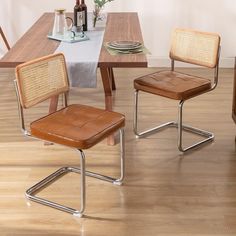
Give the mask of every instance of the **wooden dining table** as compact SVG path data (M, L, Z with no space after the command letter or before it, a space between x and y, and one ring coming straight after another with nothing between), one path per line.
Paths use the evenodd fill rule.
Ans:
M143 39L139 21L138 14L134 12L127 13L108 13L103 41L98 62L98 66L100 70L102 79L105 97L105 109L109 110L113 110L112 97L113 90L116 90L115 77L113 72L113 68L124 68L147 67L147 62L146 55L141 53L137 54L123 54L111 55L104 46L106 42L118 40L138 41L143 43ZM20 64L30 60L54 53L60 43L59 41L51 40L47 38L48 33L50 32L53 26L54 14L52 13L44 13L33 25L0 60L0 68L13 68ZM49 112L53 112L57 108L58 98L54 97L51 101ZM114 139L111 137L108 142L110 144L114 144Z

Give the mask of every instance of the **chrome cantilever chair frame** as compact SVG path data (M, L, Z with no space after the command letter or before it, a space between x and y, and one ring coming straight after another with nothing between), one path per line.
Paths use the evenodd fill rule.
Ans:
M120 178L115 178L96 173L88 171L86 171L85 159L85 155L82 149L74 149L80 153L80 168L76 167L63 167L59 169L45 178L28 189L25 194L28 199L41 204L63 211L70 213L77 217L82 217L85 209L86 195L85 176L89 176L95 178L112 183L115 185L122 185L123 179L124 179L125 165L124 158L125 160L124 143L124 128L119 128L120 138ZM43 189L50 184L54 182L54 181L68 172L72 172L79 173L81 176L80 198L81 198L80 204L80 208L79 210L68 207L37 196L36 197L36 193ZM31 135L31 132L26 129L24 116L24 112L23 108L21 104L18 86L16 80L14 80L15 89L16 91L17 99L19 114L21 125L21 129L24 135L32 138L39 139ZM64 93L64 107L67 107L67 93Z
M140 138L145 136L162 130L169 127L173 127L177 128L178 135L177 136L177 145L180 152L185 152L193 149L196 148L205 143L210 142L214 140L214 134L210 132L193 127L188 125L184 125L182 121L183 121L183 108L184 102L188 100L188 99L179 101L178 110L178 118L176 123L176 121L172 121L165 123L153 128L143 131L142 132L138 131L138 100L139 90L135 90L134 95L134 107L133 130L136 136L136 138ZM191 133L204 137L205 139L186 147L183 146L183 130L188 132ZM220 52L220 48L219 46L216 66L214 70L214 79L211 88L207 91L202 92L205 93L215 89L218 83L219 62ZM175 71L175 60L171 58L171 71ZM192 96L191 98L195 97L196 96ZM197 96L200 95L199 93Z

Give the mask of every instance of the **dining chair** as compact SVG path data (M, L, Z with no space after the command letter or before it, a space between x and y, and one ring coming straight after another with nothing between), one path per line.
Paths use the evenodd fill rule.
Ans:
M0 25L0 34L4 42L7 49L10 50L10 46L4 33Z
M192 98L213 90L216 88L218 81L218 73L220 50L220 36L217 34L204 32L188 29L175 29L172 34L170 53L169 54L171 61L171 69L157 72L143 76L134 80L135 96L134 121L133 125L134 127L134 132L137 138L139 138L152 133L156 131L157 132L167 127L176 127L178 131L178 149L182 152L188 151L214 139L214 134L210 132L206 131L183 124L183 106L186 101ZM171 121L142 132L138 131L138 99L139 91L152 94L179 101L178 108L178 117L177 122ZM175 71L175 61L178 61L207 68L214 70L214 78L210 79L203 77L182 73ZM183 141L183 130L192 133L202 136L204 139L184 148Z
M125 119L124 115L118 113L84 105L77 104L67 105L67 97L69 89L69 85L65 59L63 54L59 53L37 59L21 64L16 67L16 75L15 86L18 99L18 103L21 126L23 133L27 136L45 141L62 145L69 147L78 151L80 155L80 168L76 167L63 167L58 170L30 188L26 192L26 197L31 200L72 214L79 217L82 216L85 208L86 194L85 176L89 176L110 182L116 185L121 185L124 178L124 131ZM120 178L114 178L85 170L85 155L83 150L88 149L92 147L116 131L119 131L120 137ZM81 173L80 194L81 201L79 210L74 209L36 196L36 193L63 175L69 172ZM51 113L31 122L27 130L24 115L24 111L54 96L62 95L64 103L63 108Z

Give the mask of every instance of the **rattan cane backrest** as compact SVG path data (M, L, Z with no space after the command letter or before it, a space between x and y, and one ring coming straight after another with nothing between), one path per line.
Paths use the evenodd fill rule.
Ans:
M185 62L193 64L207 67L212 68L216 67L218 61L218 57L220 42L220 37L218 34L202 32L193 30L185 29L175 29L172 35L171 49L170 52L170 58L176 60Z
M69 90L69 86L67 73L64 55L60 53L58 54L51 55L25 63L24 63L16 67L16 79L18 84L20 101L23 108L28 108L41 102L53 96L61 94L66 92Z

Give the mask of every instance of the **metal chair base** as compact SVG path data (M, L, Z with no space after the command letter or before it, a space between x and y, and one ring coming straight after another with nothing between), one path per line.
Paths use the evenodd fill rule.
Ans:
M179 151L184 152L191 150L198 147L203 144L210 142L214 140L214 134L207 131L203 130L197 128L182 124L182 119L183 107L184 101L180 101L179 104L178 122L171 121L158 126L147 130L142 132L138 132L138 91L135 91L135 100L134 121L134 127L133 127L136 138L140 138L147 135L154 133L166 128L170 127L174 127L178 129L178 147ZM189 146L184 148L182 142L183 138L182 137L183 130L200 136L205 137L206 138L202 140Z
M33 186L27 190L25 195L28 199L41 204L63 211L70 213L77 217L82 217L85 209L86 191L85 180L85 176L88 176L105 181L113 183L115 185L121 185L124 178L124 167L125 169L124 162L124 130L120 128L120 178L116 179L111 177L88 171L85 171L85 156L82 150L79 150L81 155L80 164L81 168L73 167L63 167L59 169ZM39 197L35 196L35 194L43 189L47 186L55 181L62 176L69 172L79 173L81 176L81 197L80 210L77 210Z
M38 197L33 194L35 194L46 187L48 185L53 182L57 179L61 177L65 174L69 172L80 173L81 175L81 169L76 167L62 167L55 172L50 175L26 191L26 196L28 199L38 203L52 207L72 214L77 217L82 217L83 213L82 210L79 211L75 209L61 205L57 203ZM110 182L116 185L120 185L123 183L122 182L113 178L95 173L87 171L85 171L85 175L88 176L106 181ZM85 201L85 200L86 199L82 200Z
M179 151L184 152L185 152L194 148L196 148L205 143L206 143L210 142L214 140L214 134L207 131L203 130L193 127L186 125L182 125L182 129L185 131L205 137L207 137L206 138L192 145L185 148L184 148L182 144L182 139L181 142L178 138L178 147ZM163 129L170 127L174 127L178 129L178 123L173 121L169 122L168 122L156 127L150 129L139 133L134 131L136 136L136 138L141 138L145 136L149 135L162 130Z
M26 194L27 199L50 207L56 208L56 209L70 213L78 217L82 217L83 213L83 209L79 210L74 209L57 203L38 197L33 194L35 194L43 189L48 185L52 183L65 174L69 172L81 173L81 169L73 167L62 167L55 172L48 176L44 179L33 186L27 190L25 196ZM84 200L82 196L81 197L81 208L83 208L82 205L84 205L85 198Z

